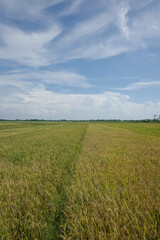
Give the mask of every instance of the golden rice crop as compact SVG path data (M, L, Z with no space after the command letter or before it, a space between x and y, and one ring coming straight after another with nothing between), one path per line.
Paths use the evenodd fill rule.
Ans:
M148 136L142 134L138 134L124 129L118 128L113 124L111 128L106 124L93 124L89 126L83 145L82 152L77 163L76 168L71 187L67 189L66 223L64 227L64 239L142 239L159 239L160 233L160 142L160 138Z
M1 131L0 140L0 221L0 239L14 240L23 239L53 239L58 233L58 226L55 220L60 213L59 209L64 193L60 189L63 182L64 187L70 176L70 175L67 169L73 167L73 159L76 155L75 153L79 146L82 135L83 136L86 126L81 124L75 125L72 124L68 125L49 126L43 126L39 128L34 127L22 128L4 129Z
M26 240L35 239L39 240L76 239L88 240L123 239L158 240L160 235L160 129L160 124L128 123L82 123L24 122L5 122L0 125L0 240Z

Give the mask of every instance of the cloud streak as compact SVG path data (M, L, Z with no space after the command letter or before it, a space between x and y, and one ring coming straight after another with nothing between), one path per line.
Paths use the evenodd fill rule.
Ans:
M48 84L53 85L57 85L63 87L73 87L86 88L93 87L95 86L90 83L89 83L86 77L86 76L79 74L75 72L67 71L51 71L47 70L39 71L28 71L16 70L18 71L13 71L9 72L6 74L1 74L0 77L0 86L4 86L8 85L22 88L23 89L27 87L28 87L40 84L44 84L44 85Z
M64 11L61 12L59 16L71 15L77 13L79 10L80 6L83 2L85 0L74 0L72 1L70 6L65 8Z
M129 4L128 6L127 2L122 2L120 5L120 10L118 16L118 23L117 23L119 27L122 32L126 37L127 38L129 38L129 29L127 25L128 21L128 17L127 16L129 9Z
M52 28L45 30L47 31L33 32L26 32L19 30L21 29L5 26L7 25L0 24L0 30L2 35L1 40L3 42L3 46L0 49L0 58L4 60L11 60L20 64L22 64L26 66L44 66L50 64L51 59L45 56L47 55L48 57L48 51L47 53L46 45L55 38L61 33L62 29L59 25L53 25Z
M65 0L44 0L46 1L40 0L33 0L35 1L29 0L28 1L22 0L13 0L11 1L7 0L0 0L0 5L2 10L3 9L4 16L11 19L27 20L31 18L34 20L42 17L42 14L44 17L44 15L43 11L48 8L64 1L67 1ZM46 16L45 19L46 21Z
M137 90L143 88L153 87L155 86L159 87L158 86L160 87L160 81L139 81L141 82L137 82L130 85L126 87L122 88L115 88L118 90L122 90L126 91L131 90Z

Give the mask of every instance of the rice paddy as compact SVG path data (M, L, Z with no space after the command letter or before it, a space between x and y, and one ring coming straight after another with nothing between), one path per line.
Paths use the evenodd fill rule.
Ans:
M91 240L104 239L149 239L156 240L160 239L160 123L138 123L72 122L27 122L1 122L0 127L0 239L4 240L37 239L43 240L70 239L87 239Z

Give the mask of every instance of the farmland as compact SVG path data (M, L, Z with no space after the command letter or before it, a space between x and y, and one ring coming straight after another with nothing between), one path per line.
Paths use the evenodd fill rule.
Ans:
M53 240L60 239L135 239L159 239L160 233L160 123L130 123L124 122L116 123L94 122L27 122L0 122L0 239L4 240L37 239Z

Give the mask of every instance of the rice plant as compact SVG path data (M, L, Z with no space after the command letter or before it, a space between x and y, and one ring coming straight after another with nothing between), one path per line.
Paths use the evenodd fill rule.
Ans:
M160 136L160 124L126 123L89 123L83 122L79 123L67 122L5 122L0 125L0 240L25 240L36 239L40 240L77 239L101 240L106 239L128 239L147 239L158 240L160 235Z

